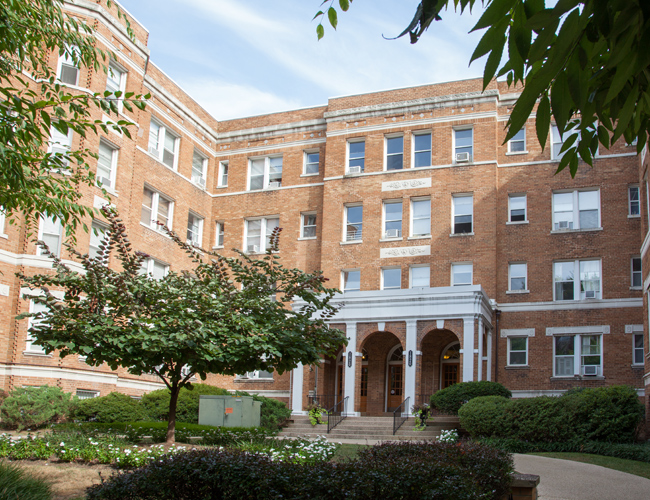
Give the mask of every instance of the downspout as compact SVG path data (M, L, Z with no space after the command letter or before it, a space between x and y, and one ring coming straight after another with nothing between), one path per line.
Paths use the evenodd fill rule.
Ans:
M495 346L495 373L494 382L498 382L499 358L499 348L500 328L499 323L501 311L497 309L495 310L496 320Z

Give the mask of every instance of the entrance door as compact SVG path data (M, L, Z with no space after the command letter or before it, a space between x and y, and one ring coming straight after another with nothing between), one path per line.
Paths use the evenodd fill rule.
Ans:
M337 366L337 380L336 395L335 400L332 404L336 404L343 399L344 389L344 367L342 363Z
M361 376L360 399L360 409L359 411L363 413L367 411L367 405L368 383L368 365L362 367Z
M389 371L387 407L387 411L394 411L403 401L403 364L395 365L389 365Z
M442 387L443 389L459 382L459 364L454 363L452 364L443 364L443 368Z

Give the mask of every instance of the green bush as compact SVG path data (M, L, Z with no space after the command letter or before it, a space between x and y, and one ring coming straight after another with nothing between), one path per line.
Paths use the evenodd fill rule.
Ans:
M69 413L72 403L71 394L63 392L59 387L42 386L38 387L15 388L0 406L0 416L5 427L21 430L25 428L35 429L53 423L63 421Z
M227 390L206 384L192 384L192 389L182 388L180 391L177 404L176 420L180 422L193 423L198 423L199 395L226 395L230 394ZM143 395L141 402L144 410L153 420L167 421L169 411L170 393L168 389L160 389Z
M510 406L511 400L501 396L485 396L473 399L464 405L459 409L458 414L460 419L461 427L468 431L473 436L492 436L497 428L503 423L506 408Z
M507 398L511 398L511 392L500 383L487 381L481 381L477 382L465 382L452 385L435 393L430 400L431 406L442 412L452 414L457 414L462 405L474 398L484 396L501 396Z
M291 411L285 404L275 399L257 395L251 395L242 391L237 391L236 395L247 396L252 396L255 401L261 402L261 413L260 426L266 429L272 430L276 430L281 427L284 422L290 417Z
M3 500L52 500L52 493L50 484L42 479L31 476L17 465L5 463L0 463L0 498Z
M113 392L105 396L82 400L78 401L71 412L71 417L77 420L101 422L107 423L120 422L141 421L148 420L148 416L143 406L139 401L119 392Z

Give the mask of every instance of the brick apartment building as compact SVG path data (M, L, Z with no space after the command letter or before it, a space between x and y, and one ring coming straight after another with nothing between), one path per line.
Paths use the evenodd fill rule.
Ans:
M543 153L536 139L534 115L519 134L503 146L504 127L518 94L501 82L492 82L484 92L478 79L334 98L319 107L218 122L150 61L146 28L130 17L136 40L130 40L123 23L103 1L76 0L66 8L96 28L98 44L116 54L111 76L72 67L66 59L51 56L63 82L80 91L121 90L152 94L146 111L122 109L123 117L136 123L131 139L120 135L54 137L59 147L88 147L98 152L97 173L125 222L133 246L150 255L146 269L155 276L190 266L188 259L151 221L159 220L203 247L234 255L233 247L252 254L263 253L273 227L283 227L279 256L285 264L308 271L321 270L342 293L335 299L344 306L331 324L345 331L350 341L336 356L313 367L301 367L280 376L261 371L236 377L210 376L210 384L278 397L299 414L314 397L326 406L347 396L347 414L379 414L397 407L408 397L410 405L426 400L435 391L459 381L498 380L520 397L560 394L569 388L629 384L643 397L649 366L643 296L648 287L648 216L647 157L641 175L635 149L623 144L599 153L592 168L581 166L574 180L565 172L556 175L561 140L554 126L549 131L549 145ZM43 273L51 266L22 228L0 221L0 389L51 383L86 398L116 390L135 396L163 386L154 376L135 377L122 370L88 366L82 358L47 355L28 338L28 320L15 321L15 315L35 307L14 273ZM41 220L39 235L67 261L71 257L61 250L62 226L55 220ZM79 231L79 251L96 252L99 237ZM105 203L100 188L84 187L83 201L97 207Z

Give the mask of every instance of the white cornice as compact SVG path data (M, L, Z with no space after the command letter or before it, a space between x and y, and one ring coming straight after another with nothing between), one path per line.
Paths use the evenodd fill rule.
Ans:
M232 150L222 150L214 154L218 158L242 154L257 153L279 149L283 149L295 147L303 147L303 148L320 144L326 143L326 139L324 136L323 138L311 139L299 141L293 141L276 144L267 144L245 148L241 148Z
M359 174L349 174L338 176L327 177L322 180L326 181L331 181L344 179L348 179L380 175L390 175L408 172L418 172L420 173L424 171L448 168L454 168L478 166L497 164L495 160L491 161L476 162L465 164L454 164L438 165L426 167L410 168L396 170L373 172L366 172Z
M547 311L574 310L587 310L617 308L643 308L643 298L623 298L621 299L604 299L598 300L594 299L579 301L534 302L526 302L507 304L509 303L499 303L497 308L504 312L524 312Z
M292 134L319 131L324 131L326 127L325 119L319 118L318 119L308 120L297 122L283 123L269 126L247 129L235 130L218 134L219 138L216 144L221 144L236 141L254 141L269 137L276 136L280 134Z
M36 255L24 254L18 254L4 250L0 250L0 261L11 265L45 269L52 269L52 261L49 257ZM62 260L62 263L69 267L73 271L81 273L84 272L83 266L77 262L68 260Z
M322 182L320 183L314 183L298 185L288 186L284 186L277 188L260 190L235 192L220 194L211 194L212 198L233 196L242 195L249 195L269 193L285 190L305 188L316 187L325 185Z

